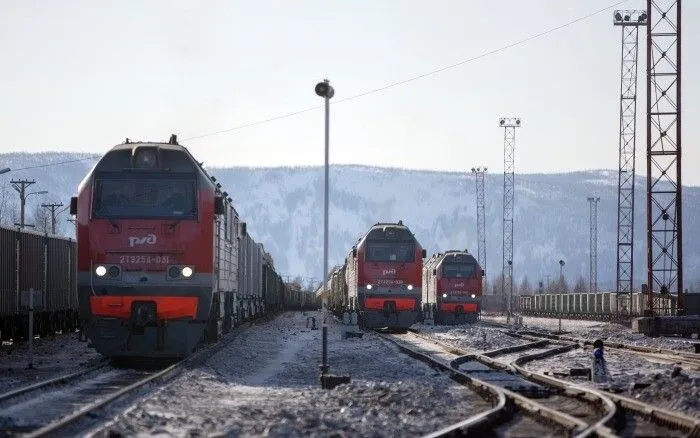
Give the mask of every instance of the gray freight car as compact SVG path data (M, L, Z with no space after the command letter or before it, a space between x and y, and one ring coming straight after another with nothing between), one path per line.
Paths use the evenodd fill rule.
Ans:
M520 313L524 315L551 317L561 316L566 318L603 320L643 316L648 307L646 294L639 293L625 294L618 294L614 292L600 292L592 293L540 294L519 296ZM676 297L672 295L658 295L654 296L654 312L658 315L674 315L676 308Z
M263 249L260 244L253 239L247 231L246 223L241 221L240 228L239 263L239 278L238 311L244 321L254 318L262 313L262 283Z
M76 256L74 240L27 230L21 231L0 226L0 337L4 340L26 340L28 336L28 318L29 294L33 289L34 323L33 332L40 336L52 335L58 331L74 331L78 324L76 285Z

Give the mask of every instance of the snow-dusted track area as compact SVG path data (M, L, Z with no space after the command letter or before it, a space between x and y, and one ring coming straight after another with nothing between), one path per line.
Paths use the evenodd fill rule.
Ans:
M27 369L29 358L29 351L27 342L17 345L3 345L0 349L0 393L52 378L79 371L90 367L101 361L102 357L93 349L88 347L86 342L79 342L77 333L71 333L40 339L34 339L33 364L34 369Z
M354 328L329 321L328 340L330 373L351 376L352 382L327 391L320 388L318 367L321 356L321 342L320 317L318 312L310 312L305 316L300 313L285 313L267 323L245 330L224 349L213 356L202 366L189 371L117 415L96 434L102 436L117 432L128 436L159 434L175 436L189 436L193 434L243 436L330 436L415 436L434 431L463 419L473 413L488 409L489 405L468 389L455 383L441 373L399 352L396 347L372 333L364 333L362 338L343 339L344 332ZM316 316L319 330L311 330L306 327L307 316Z
M561 319L561 330L570 336L591 339L601 339L644 347L674 349L679 351L694 352L694 344L700 342L698 339L675 337L660 337L656 338L648 337L640 333L635 333L628 327L614 323L584 320L573 320ZM554 331L559 329L559 320L555 318L544 318L523 316L523 324L524 328L541 329ZM506 324L506 316L482 316L482 321Z
M608 386L615 391L657 406L695 416L700 418L700 373L680 369L675 365L640 356L631 352L606 350L605 357L611 379ZM648 347L673 348L682 351L691 351L690 346L698 340L678 338L650 338L633 332L627 327L610 323L580 320L562 320L562 328L569 336L590 339L601 339ZM439 340L466 349L483 352L513 345L525 344L532 341L503 335L500 330L477 324L470 326L417 326L424 334L429 334ZM525 367L530 370L549 374L556 373L557 377L591 387L599 388L596 384L584 378L565 376L574 368L592 368L592 347L588 346L549 358L527 363ZM525 317L523 323L525 328L537 328L557 331L559 322L555 319ZM498 361L509 362L520 356L538 351L534 350L497 356ZM505 317L483 317L484 321L506 323Z

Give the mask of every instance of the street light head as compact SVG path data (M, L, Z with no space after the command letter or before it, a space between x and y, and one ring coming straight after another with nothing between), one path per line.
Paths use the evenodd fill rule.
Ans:
M517 124L515 125L520 125L521 122L519 118L517 119L516 119L515 123Z
M564 266L565 264L564 260L559 260L559 262L560 266Z
M616 11L614 15L615 20L619 22L620 21L622 20L622 16L620 12L618 11Z
M476 169L475 168L471 168L471 172L476 172Z
M11 171L11 169L9 168L2 168L4 169L0 169L0 174L3 174Z
M504 125L505 123L505 119L500 119L499 122L500 125Z
M330 99L334 96L334 91L333 87L329 84L328 80L318 83L315 87L315 92L318 96Z
M646 21L647 17L647 14L644 12L643 12L639 15L638 19L638 23L639 21L640 23Z

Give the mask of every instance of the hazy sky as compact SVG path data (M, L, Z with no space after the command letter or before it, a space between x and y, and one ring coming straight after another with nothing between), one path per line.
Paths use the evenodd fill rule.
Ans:
M270 0L189 2L177 1L48 1L4 2L0 19L0 128L3 152L56 150L102 152L125 139L166 141L173 132L207 165L315 165L323 163L323 109L226 133L186 141L184 139L302 110L323 103L312 91L316 82L328 76L336 90L336 101L479 55L616 3L612 0L446 1L386 0L308 1ZM503 132L497 125L498 116L518 115L524 122L517 134L516 172L547 172L617 167L621 28L612 26L613 9L543 37L420 80L331 106L331 162L459 171L483 164L496 173L503 170ZM683 107L684 185L699 185L700 89L700 54L700 1L683 3ZM640 32L638 173L645 174L645 32ZM646 1L628 0L617 8L645 8Z

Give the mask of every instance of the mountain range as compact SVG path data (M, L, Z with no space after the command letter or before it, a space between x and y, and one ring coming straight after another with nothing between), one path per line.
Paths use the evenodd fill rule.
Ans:
M473 174L353 165L332 165L330 170L329 247L329 266L342 263L344 256L361 235L374 223L403 221L413 232L428 254L449 249L466 249L477 255L475 180ZM618 176L615 170L593 170L561 174L516 174L514 198L514 280L519 283L526 276L531 284L558 278L560 270L559 259L566 261L562 272L571 286L581 276L588 282L590 222L588 196L599 196L597 228L598 240L598 290L614 290L616 274L617 192ZM301 276L306 283L322 278L323 259L323 166L265 168L235 167L207 167L233 199L236 209L252 235L273 257L278 271L288 277ZM16 219L18 194L8 185L11 178L35 179L29 191L49 190L47 194L28 197L27 217L42 214L36 206L42 202L62 202L67 206L79 183L98 158L97 154L46 152L37 154L15 153L0 154L0 168L9 167L15 171L0 176L0 217L6 226ZM492 283L502 267L502 244L503 174L487 173L485 177L486 259L485 270ZM700 188L683 186L685 287L700 287L700 246L692 244L700 239ZM646 177L637 176L635 232L635 289L646 280ZM58 219L60 234L73 234L66 211Z

